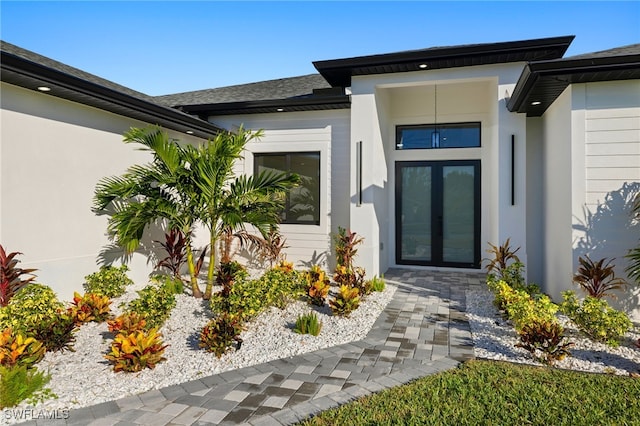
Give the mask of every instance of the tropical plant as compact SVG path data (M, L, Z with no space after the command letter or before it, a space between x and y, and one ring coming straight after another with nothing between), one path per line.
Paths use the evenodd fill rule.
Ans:
M46 350L42 343L32 337L28 337L10 328L5 328L0 334L0 365L8 367L19 365L30 367L42 359Z
M219 358L225 353L234 345L239 349L243 339L239 337L242 330L242 324L239 316L224 312L208 323L204 326L200 334L200 341L199 346L214 354Z
M7 306L12 297L28 284L34 280L35 276L30 274L37 269L23 269L16 266L20 262L15 257L23 253L17 252L12 252L7 254L3 246L0 244L0 307ZM22 277L28 274L32 276Z
M156 268L166 268L176 279L181 279L181 270L186 260L186 241L184 233L180 229L171 228L168 233L165 233L165 242L155 240L156 243L160 244L167 254L167 256L159 261L156 266Z
M4 409L10 407L14 407L24 400L26 400L33 405L45 400L57 396L48 389L43 388L50 380L50 375L44 373L39 371L35 368L28 368L25 366L15 366L11 368L0 366L0 409Z
M147 129L133 128L124 135L124 142L141 145L143 150L152 153L152 161L144 165L133 165L123 175L103 178L97 183L94 195L93 210L99 214L109 214L108 235L129 254L133 253L138 247L145 231L148 226L162 220L166 221L169 228L180 231L184 237L184 244L192 291L195 297L202 296L197 281L196 265L191 244L192 234L197 219L199 194L191 176L190 159L195 148L188 145L183 146L158 127L152 127Z
M350 270L353 269L353 260L357 252L357 246L365 240L354 232L348 231L344 228L338 226L338 233L333 236L337 265L338 266L343 266Z
M319 306L324 306L326 297L327 297L330 289L330 281L326 276L325 272L321 270L318 265L313 265L311 269L307 271L305 277L306 279L307 295L311 304Z
M508 238L502 245L498 246L489 243L490 248L485 251L493 256L492 257L483 259L489 262L485 268L490 275L496 269L499 278L502 278L504 269L505 270L510 262L521 262L516 253L521 248L519 247L513 250L510 245L510 238Z
M293 331L299 334L309 334L313 336L317 336L320 332L322 327L322 322L319 321L317 316L315 312L310 313L298 316Z
M167 359L162 356L167 345L163 345L161 332L160 334L155 327L147 331L137 331L127 334L121 333L117 335L112 343L110 352L104 356L109 361L114 364L114 371L138 372L146 368L154 369L156 364Z
M264 243L261 248L261 252L262 258L268 260L271 268L273 264L283 260L282 250L288 247L286 244L286 238L279 233L277 227L271 227L264 240Z
M216 276L216 284L222 287L221 294L224 297L228 297L237 278L244 279L247 275L245 268L240 263L233 261L228 262L221 262L218 266Z
M110 309L111 301L109 297L91 293L86 293L82 295L74 291L74 295L72 305L69 309L69 313L75 320L76 324L83 324L89 322L102 322L106 321L110 314Z
M198 190L197 206L198 218L209 231L211 246L204 299L210 298L214 282L214 273L216 261L214 248L222 236L246 230L246 225L251 224L264 238L279 221L279 215L284 205L284 193L299 183L300 179L297 175L284 173L265 172L249 177L243 175L235 177L233 165L239 159L247 143L261 136L263 132L251 132L240 128L236 133L221 132L212 140L191 151L191 176Z
M610 297L615 298L611 291L620 289L627 285L624 279L615 277L614 265L610 265L613 259L609 261L605 258L595 262L587 256L585 258L579 257L580 266L573 278L573 282L577 284L590 296L595 298Z
M144 316L135 312L126 312L121 315L113 319L107 321L109 332L120 334L130 334L134 332L146 330L146 321Z
M349 317L351 313L359 307L360 301L360 294L358 288L354 288L344 285L342 285L339 290L338 294L329 302L333 313L342 316Z
M564 328L555 320L548 320L537 318L536 319L524 325L519 333L520 342L516 346L526 349L538 360L546 364L552 364L556 361L561 360L570 354L569 349L573 344L567 341L564 335ZM542 355L537 355L539 351Z
M85 277L85 282L84 287L86 292L106 296L110 298L118 297L124 294L126 290L126 287L133 284L133 281L125 274L129 269L126 265L122 265L118 268L111 266L104 266L98 271Z
M78 330L74 316L67 311L61 310L54 316L46 319L36 328L29 331L28 335L32 336L39 341L45 346L46 350L51 352L69 350L75 352L73 345L75 341L74 333Z
M247 143L260 136L262 132L251 132L240 128L236 133L221 132L213 139L197 147L186 145L182 146L157 127L149 130L133 129L125 135L125 142L140 144L153 154L153 162L143 166L133 166L121 177L104 178L97 184L94 200L94 211L103 213L110 204L114 211L109 219L108 232L130 254L137 248L147 226L161 219L167 220L170 229L178 229L184 234L186 258L191 280L192 293L196 297L203 296L198 286L196 266L191 245L191 237L196 222L201 222L210 233L209 258L205 298L211 297L216 261L216 245L221 236L245 230L246 224L253 225L264 237L272 226L278 223L279 213L283 206L284 192L297 184L299 180L297 175L266 172L250 177L242 176L234 177L233 164L239 159Z

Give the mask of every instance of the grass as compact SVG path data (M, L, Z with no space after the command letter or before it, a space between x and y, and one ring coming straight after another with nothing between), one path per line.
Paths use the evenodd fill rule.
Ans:
M338 408L326 411L302 423L306 426L317 425L560 425L623 425L640 424L640 379L619 376L585 373L488 361L475 360L465 363L458 368L421 379L411 383L368 396Z

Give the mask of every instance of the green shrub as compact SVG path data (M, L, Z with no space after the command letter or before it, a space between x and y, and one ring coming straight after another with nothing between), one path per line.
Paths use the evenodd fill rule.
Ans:
M17 406L20 402L26 399L30 404L34 405L47 399L57 397L48 389L43 388L50 380L50 375L38 371L34 368L29 369L25 366L19 366L11 368L0 366L0 409Z
M169 317L172 309L176 304L175 295L165 287L151 284L137 292L139 297L129 302L126 308L126 312L134 312L145 317L147 330L153 328L160 328Z
M84 287L86 292L103 295L112 298L118 297L124 294L127 286L133 284L133 281L127 277L126 273L129 269L126 265L122 265L118 268L111 266L102 266L99 271L85 277L85 282Z
M552 322L556 321L555 315L559 308L547 295L539 295L535 297L530 296L524 290L517 290L518 295L513 302L507 305L506 310L508 317L514 324L516 331L520 331L525 326L535 321L543 321Z
M250 320L269 307L274 306L282 309L292 300L302 297L305 293L305 281L303 276L296 271L288 272L278 269L270 269L264 273L262 277L255 280L237 279L235 283L229 290L229 294L225 296L220 292L212 295L210 303L212 311L221 313L226 312L233 315L238 315L241 321Z
M214 354L219 358L231 348L235 344L239 350L242 340L239 336L242 331L241 319L236 315L232 315L225 312L213 319L203 327L200 336L200 341L199 346Z
M52 317L56 316L58 312L64 308L63 303L59 302L54 291L46 285L33 283L25 287L13 297L7 306L0 308L0 330L10 327L25 334L32 335L34 330L38 330L42 327L42 323Z
M319 321L316 313L312 312L307 314L298 316L293 331L299 334L310 334L316 337L320 333L322 326L322 322Z
M370 281L369 279L369 283L368 285L372 291L376 292L380 292L384 291L386 285L383 277L374 276Z
M563 293L563 302L561 306L562 311L577 325L580 330L594 340L602 342L614 347L618 346L625 333L632 329L632 324L628 317L624 312L618 311L608 305L608 303L603 299L587 296L582 302L578 301L573 291L567 291Z
M161 287L162 287L170 293L175 295L184 293L184 282L180 279L170 275L154 275L151 279L152 283Z

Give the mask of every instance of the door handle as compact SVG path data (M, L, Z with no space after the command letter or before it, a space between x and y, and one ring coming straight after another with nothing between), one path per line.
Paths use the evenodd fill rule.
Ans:
M444 236L443 235L443 216L438 216L438 232L440 237Z

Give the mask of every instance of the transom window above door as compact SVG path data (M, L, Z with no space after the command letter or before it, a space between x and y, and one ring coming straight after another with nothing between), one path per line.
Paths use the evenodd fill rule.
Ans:
M427 124L421 125L404 125L396 127L396 150L419 149L460 148L481 147L480 122L467 122L465 123Z

